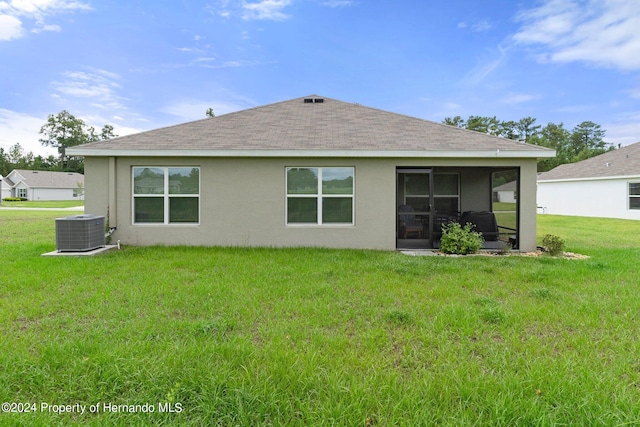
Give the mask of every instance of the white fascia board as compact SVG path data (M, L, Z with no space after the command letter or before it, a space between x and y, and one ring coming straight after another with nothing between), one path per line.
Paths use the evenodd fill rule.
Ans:
M551 150L473 150L457 151L453 150L413 151L378 151L356 150L282 150L278 149L270 150L266 149L260 150L235 150L231 149L223 150L144 150L91 149L70 148L66 153L73 156L100 157L254 157L299 157L370 158L485 158L540 158L555 157L555 151Z
M536 182L541 183L570 182L591 181L614 180L640 180L640 175L626 175L624 176L612 176L596 177L574 178L553 179L539 180Z

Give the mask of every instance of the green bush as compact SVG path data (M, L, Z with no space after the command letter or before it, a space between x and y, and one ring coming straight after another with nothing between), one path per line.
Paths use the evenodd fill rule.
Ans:
M482 245L484 240L481 234L478 232L473 231L474 225L467 222L463 228L459 223L450 223L442 226L442 234L440 250L441 252L449 254L457 254L464 255L478 252Z
M1 200L5 201L9 201L7 202L16 201L27 201L27 199L26 198L16 197L7 197Z
M542 244L546 252L553 256L563 255L564 249L565 241L559 237L555 235L547 234L542 238Z

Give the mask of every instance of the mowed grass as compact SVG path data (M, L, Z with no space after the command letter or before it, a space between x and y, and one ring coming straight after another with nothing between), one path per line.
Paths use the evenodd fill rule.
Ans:
M25 208L23 207L34 208L67 208L80 206L84 206L84 200L71 200L49 201L5 201L3 200L0 206L3 207L18 207Z
M38 413L0 413L0 425L241 425L437 426L586 425L634 425L640 418L640 311L638 222L539 215L539 235L556 234L567 240L567 249L592 256L586 260L519 257L412 257L393 252L315 249L269 249L174 247L128 248L92 258L44 258L39 254L55 249L54 212L0 212L0 255L3 278L0 291L0 401L37 404ZM43 403L63 405L98 405L98 412L58 414L40 410ZM105 412L105 405L141 405L129 412ZM182 412L161 412L158 405L169 403ZM155 406L154 413L142 413L144 403Z

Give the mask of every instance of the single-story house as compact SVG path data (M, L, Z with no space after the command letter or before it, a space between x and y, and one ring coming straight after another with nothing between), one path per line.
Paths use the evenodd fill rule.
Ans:
M631 219L640 219L640 142L639 142L575 163L561 165L538 176L538 205L543 212L548 214Z
M14 169L3 179L10 187L10 195L6 197L20 197L29 200L82 200L84 197L84 175L77 173Z
M511 181L498 186L493 188L494 198L494 202L509 203L516 203L517 197L517 181Z
M324 97L312 95L182 124L74 147L67 154L85 157L86 213L106 216L109 228L115 228L112 238L131 245L211 245L295 247L306 246L382 249L413 248L433 248L443 218L456 219L464 211L492 211L492 177L495 172L515 171L518 177L517 240L521 252L536 249L536 158L555 156L553 150Z
M11 196L11 189L13 185L13 183L0 175L0 200Z

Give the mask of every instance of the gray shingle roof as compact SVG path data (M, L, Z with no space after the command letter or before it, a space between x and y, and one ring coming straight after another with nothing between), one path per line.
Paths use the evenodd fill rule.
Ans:
M514 180L493 188L493 191L516 191L517 189L517 182L518 181Z
M561 180L614 177L619 176L640 176L640 142L638 142L579 162L561 165L547 172L542 173L538 177L538 181L555 180Z
M79 183L84 184L84 175L78 173L66 172L37 171L29 170L20 170L16 169L15 172L17 172L24 178L24 182L30 187L35 188L77 188Z
M79 155L107 155L103 151L160 150L232 151L255 150L314 150L387 152L394 151L451 151L500 150L504 152L531 152L540 153L540 157L550 157L554 151L543 148L425 120L314 95L303 97L187 123L80 146L68 150L68 154ZM305 102L305 99L322 99L323 102Z

